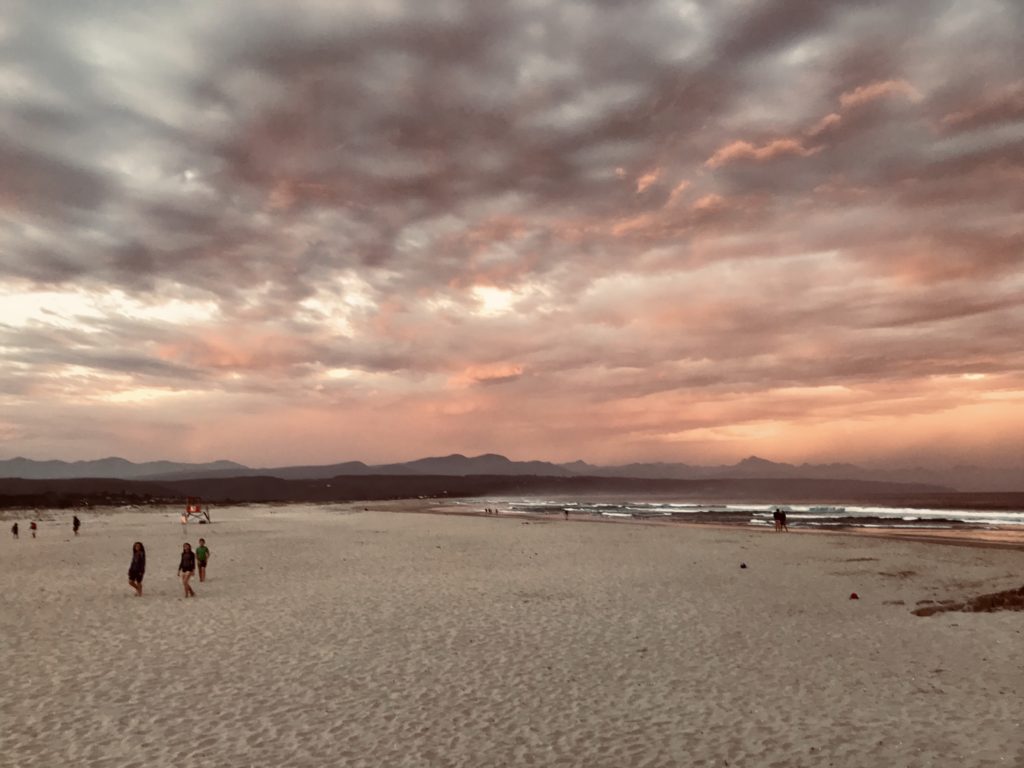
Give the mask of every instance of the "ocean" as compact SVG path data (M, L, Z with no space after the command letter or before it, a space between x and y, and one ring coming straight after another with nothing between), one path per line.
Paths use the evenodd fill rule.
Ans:
M502 514L524 514L562 516L566 510L573 516L644 519L667 519L681 521L757 526L773 526L773 510L778 508L786 511L787 523L792 527L835 528L990 529L1024 526L1024 510L979 510L914 508L878 506L795 504L707 504L628 501L569 501L562 499L537 499L491 498L485 499L464 500L459 504L488 508L498 508Z

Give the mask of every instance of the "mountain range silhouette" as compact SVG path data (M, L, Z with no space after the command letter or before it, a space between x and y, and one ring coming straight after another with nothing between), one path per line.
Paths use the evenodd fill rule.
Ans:
M406 462L372 465L357 461L320 465L301 465L254 468L229 460L200 463L161 461L136 463L117 457L71 462L54 460L40 461L19 457L0 461L0 477L41 480L97 478L152 481L168 481L262 477L286 480L317 480L348 476L524 476L558 478L588 477L663 480L785 480L831 480L921 484L959 491L1004 492L1024 491L1024 468L963 465L940 469L920 467L869 468L850 463L794 464L775 462L756 456L750 456L734 464L706 466L663 462L602 466L580 461L558 463L536 460L518 461L493 453L470 457L458 453L445 456L428 457Z

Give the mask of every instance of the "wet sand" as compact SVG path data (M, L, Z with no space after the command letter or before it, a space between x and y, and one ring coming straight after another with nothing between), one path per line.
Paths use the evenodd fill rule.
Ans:
M790 522L788 533L800 535L846 535L893 539L959 546L988 547L1024 550L1024 529L1012 526L993 527L958 525L949 529L926 528L905 524L882 527L862 527L854 525L838 525L831 527L801 527L800 522ZM769 526L750 526L747 517L732 515L733 522L726 522L725 518L708 521L688 521L684 515L674 518L647 516L632 518L615 518L572 513L569 519L574 522L631 525L655 525L742 530L756 535L776 532ZM508 516L506 505L494 502L469 500L452 503L418 500L376 503L376 508L419 513L462 515L492 517L485 508L493 508L499 516ZM517 511L514 516L524 519L541 521L563 519L560 513L537 514Z

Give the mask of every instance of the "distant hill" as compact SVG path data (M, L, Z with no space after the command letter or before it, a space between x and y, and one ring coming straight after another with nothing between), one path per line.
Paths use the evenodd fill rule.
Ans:
M119 457L110 457L96 460L71 462L57 461L39 461L19 457L0 461L0 477L36 479L89 478L137 479L176 474L188 475L209 472L225 472L232 473L247 469L244 465L226 460L197 464L162 461L135 463Z
M774 462L752 455L733 465L699 466L680 463L640 463L618 466L596 466L580 461L562 465L575 473L595 476L688 479L720 478L725 479L749 478L854 480L902 483L920 483L950 487L960 491L1001 492L1024 491L1024 467L983 467L964 465L942 470L920 467L896 467L889 469L873 469L847 463L812 464L806 463L798 465Z
M540 461L514 461L497 454L486 454L472 458L459 454L453 454L448 456L426 458L400 464L383 465L390 472L408 474L453 475L457 476L478 475L509 475L570 476L575 473L556 464Z
M731 465L700 466L681 463L636 463L612 466L593 465L583 461L560 464L542 461L515 461L494 453L471 457L460 454L425 458L403 463L370 465L358 460L333 464L253 468L227 460L198 464L159 461L136 464L121 458L74 462L36 461L22 457L0 461L0 477L33 479L110 478L162 481L264 477L286 480L319 480L337 477L374 476L503 476L632 478L652 480L740 480L816 480L922 484L975 492L1007 492L1024 491L1024 468L977 467L965 465L943 470L915 467L875 469L844 463L792 465L752 456Z
M352 476L374 474L382 474L362 462L353 461L336 464L308 466L295 466L255 469L239 465L235 468L204 470L177 470L172 472L147 475L143 479L156 481L200 479L213 479L237 477L251 477L260 476L291 480L310 479L327 479L338 476Z

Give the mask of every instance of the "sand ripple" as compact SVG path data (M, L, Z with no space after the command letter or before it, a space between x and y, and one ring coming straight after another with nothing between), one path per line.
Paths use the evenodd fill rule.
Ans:
M204 534L214 553L209 579L195 600L183 600L174 575L182 531L170 514L124 514L87 521L84 537L1 543L0 600L0 756L16 768L173 766L497 766L755 766L773 768L836 766L1014 766L1024 764L1022 614L944 614L923 622L908 611L918 600L956 592L955 583L983 583L989 591L1010 588L1019 554L867 540L557 522L523 525L519 520L255 509L222 511ZM125 581L129 546L137 537L147 542L150 563L144 599L133 598Z

